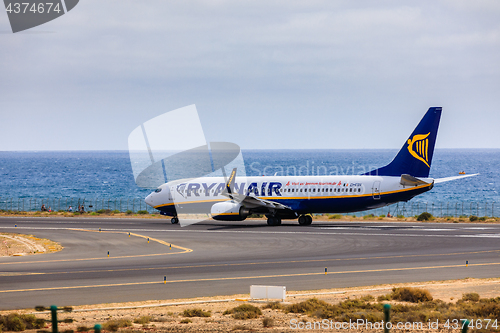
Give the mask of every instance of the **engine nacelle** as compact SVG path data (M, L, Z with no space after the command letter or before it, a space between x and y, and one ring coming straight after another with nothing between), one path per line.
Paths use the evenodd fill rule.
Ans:
M249 210L241 205L242 204L234 201L225 201L214 204L211 208L211 212L212 218L216 220L233 221L242 221L246 219L249 214Z

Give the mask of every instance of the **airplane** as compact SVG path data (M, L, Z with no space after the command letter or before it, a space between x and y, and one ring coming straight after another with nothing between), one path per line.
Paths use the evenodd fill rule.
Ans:
M430 107L422 119L394 159L388 165L360 175L286 176L237 177L235 167L227 180L223 177L205 177L172 181L159 186L155 191L146 197L145 202L159 211L163 215L172 216L171 223L175 224L179 222L177 211L187 208L189 212L210 213L213 219L227 221L242 221L252 214L262 214L266 216L268 225L277 226L285 219L297 219L300 225L306 226L312 224L312 214L321 213L347 213L374 209L403 201L407 202L416 196L431 190L435 184L477 175L473 174L436 179L429 178L429 174L442 110L442 107Z

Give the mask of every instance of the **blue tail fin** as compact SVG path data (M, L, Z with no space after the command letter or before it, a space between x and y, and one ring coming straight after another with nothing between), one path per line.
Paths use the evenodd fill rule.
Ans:
M395 176L400 176L403 174L408 174L415 177L421 177L425 178L429 176L430 167L432 160L442 108L440 107L431 107L424 116L402 148L390 164L378 169L369 172L364 175Z

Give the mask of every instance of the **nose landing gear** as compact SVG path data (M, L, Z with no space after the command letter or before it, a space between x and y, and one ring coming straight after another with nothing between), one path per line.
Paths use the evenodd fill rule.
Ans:
M178 224L179 223L179 219L177 217L173 217L171 220L171 223L174 224Z
M312 216L310 215L301 215L298 219L299 226L300 225L307 226L312 224Z

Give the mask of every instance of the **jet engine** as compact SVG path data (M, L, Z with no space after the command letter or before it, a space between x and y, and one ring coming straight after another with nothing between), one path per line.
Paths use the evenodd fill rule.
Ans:
M216 220L231 221L241 221L245 220L250 213L248 208L243 207L240 203L239 203L232 200L226 201L214 204L211 208L211 212L212 218Z

